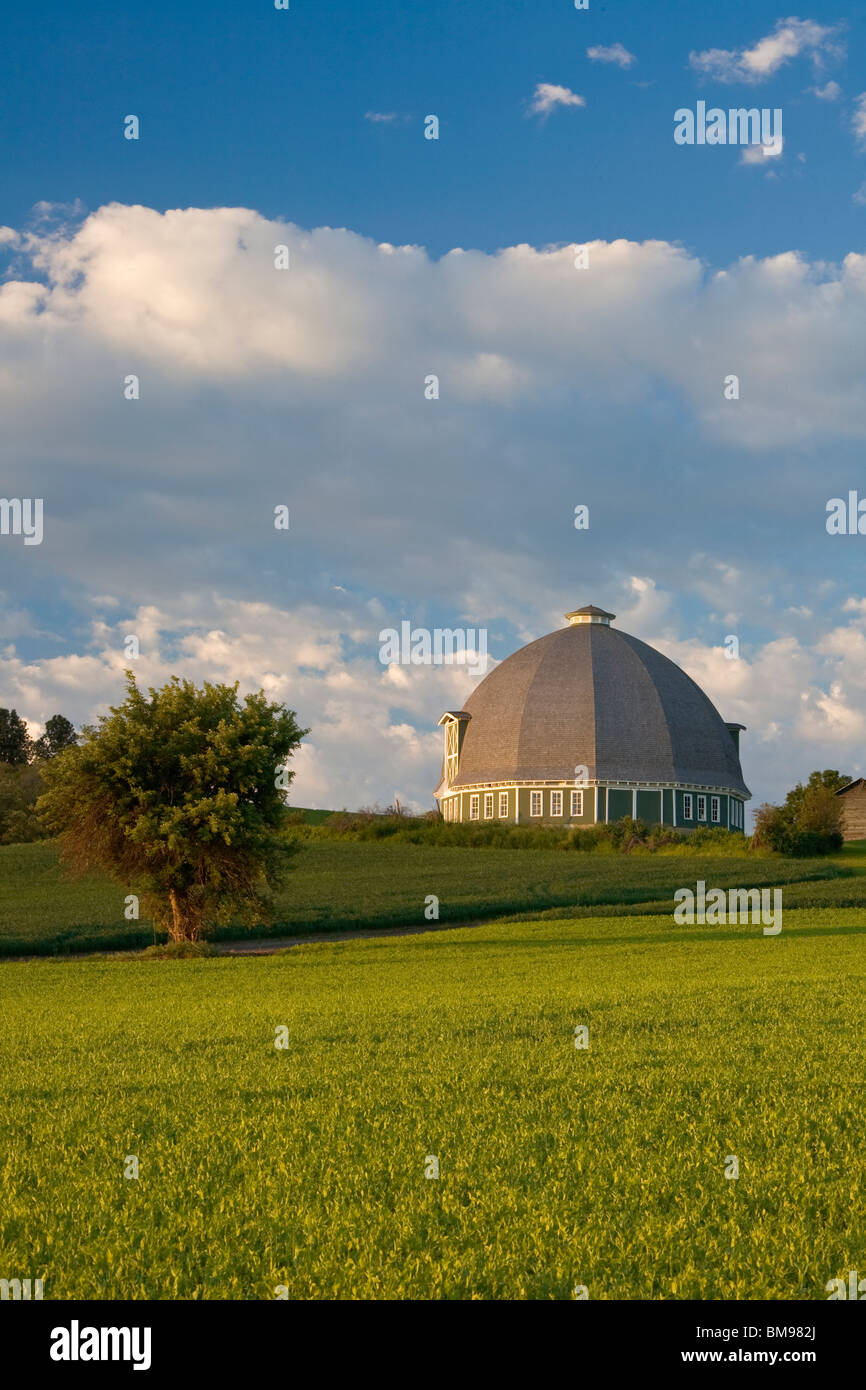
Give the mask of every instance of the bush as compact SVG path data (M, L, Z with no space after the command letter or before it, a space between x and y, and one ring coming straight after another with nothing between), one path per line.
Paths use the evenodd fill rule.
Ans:
M446 822L435 812L417 816L366 808L358 812L336 811L320 824L312 825L298 812L287 817L286 825L290 837L301 839L332 839L390 841L397 844L438 845L472 848L540 849L604 853L690 852L698 846L711 853L742 854L750 847L744 836L717 827L688 832L669 826L646 824L643 820L627 817L612 823L576 827L490 821Z
M817 779L835 774L813 773L806 788L800 783L790 792L782 806L764 804L757 810L752 844L757 848L765 848L793 857L810 857L838 852L843 843L841 828L841 806L833 789Z

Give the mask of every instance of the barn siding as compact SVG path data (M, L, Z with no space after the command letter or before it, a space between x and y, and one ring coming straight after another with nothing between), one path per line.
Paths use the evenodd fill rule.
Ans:
M866 839L866 785L861 783L850 791L841 795L842 809L842 825L843 837L846 841L851 840Z

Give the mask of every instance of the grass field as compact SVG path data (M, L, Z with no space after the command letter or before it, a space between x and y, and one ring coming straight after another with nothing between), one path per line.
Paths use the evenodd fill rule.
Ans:
M4 963L1 1276L45 1277L45 1297L272 1299L279 1285L293 1298L569 1298L580 1283L592 1298L823 1299L829 1278L866 1267L863 1016L866 910L786 912L782 935L764 938L759 928L672 927L671 916L501 923L425 936L310 944L264 959L30 961ZM577 1024L589 1026L589 1050L573 1046ZM123 1177L128 1154L140 1160L138 1180ZM278 1025L288 1027L288 1050L273 1046ZM725 1179L727 1156L739 1159L739 1179ZM424 1177L430 1154L440 1162L439 1180Z
M853 851L835 860L792 860L754 855L593 854L550 850L479 849L348 841L315 841L303 843L286 886L276 901L273 926L256 930L258 935L277 935L363 927L423 925L426 898L432 894L439 898L439 920L456 922L511 914L555 910L570 916L601 912L670 913L675 889L701 880L718 887L785 884L785 906L866 906L866 880L853 870L866 868L866 857ZM146 945L155 939L148 922L123 920L125 889L102 879L66 883L59 872L54 846L44 843L0 847L0 955L71 952ZM217 933L223 936L248 936L243 928Z

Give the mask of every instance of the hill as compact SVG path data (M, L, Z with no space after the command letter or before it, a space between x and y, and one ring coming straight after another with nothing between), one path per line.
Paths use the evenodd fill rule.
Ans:
M437 897L440 922L463 922L510 914L550 912L574 916L603 913L672 913L674 890L701 880L720 888L785 885L785 906L866 905L866 880L854 869L866 864L866 857L852 853L830 860L792 860L770 855L662 853L607 854L530 848L518 850L334 839L304 840L286 885L274 903L274 924L254 930L260 936L424 924L428 897ZM25 845L0 846L0 955L93 951L149 945L156 939L150 923L124 919L125 890L102 878L66 883L58 869L56 849L49 841ZM220 929L218 938L248 937L249 931L243 927Z

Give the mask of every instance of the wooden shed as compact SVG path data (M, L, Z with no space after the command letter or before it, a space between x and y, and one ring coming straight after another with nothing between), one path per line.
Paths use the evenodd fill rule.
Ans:
M866 839L866 780L860 776L835 793L842 799L842 833L845 841Z

